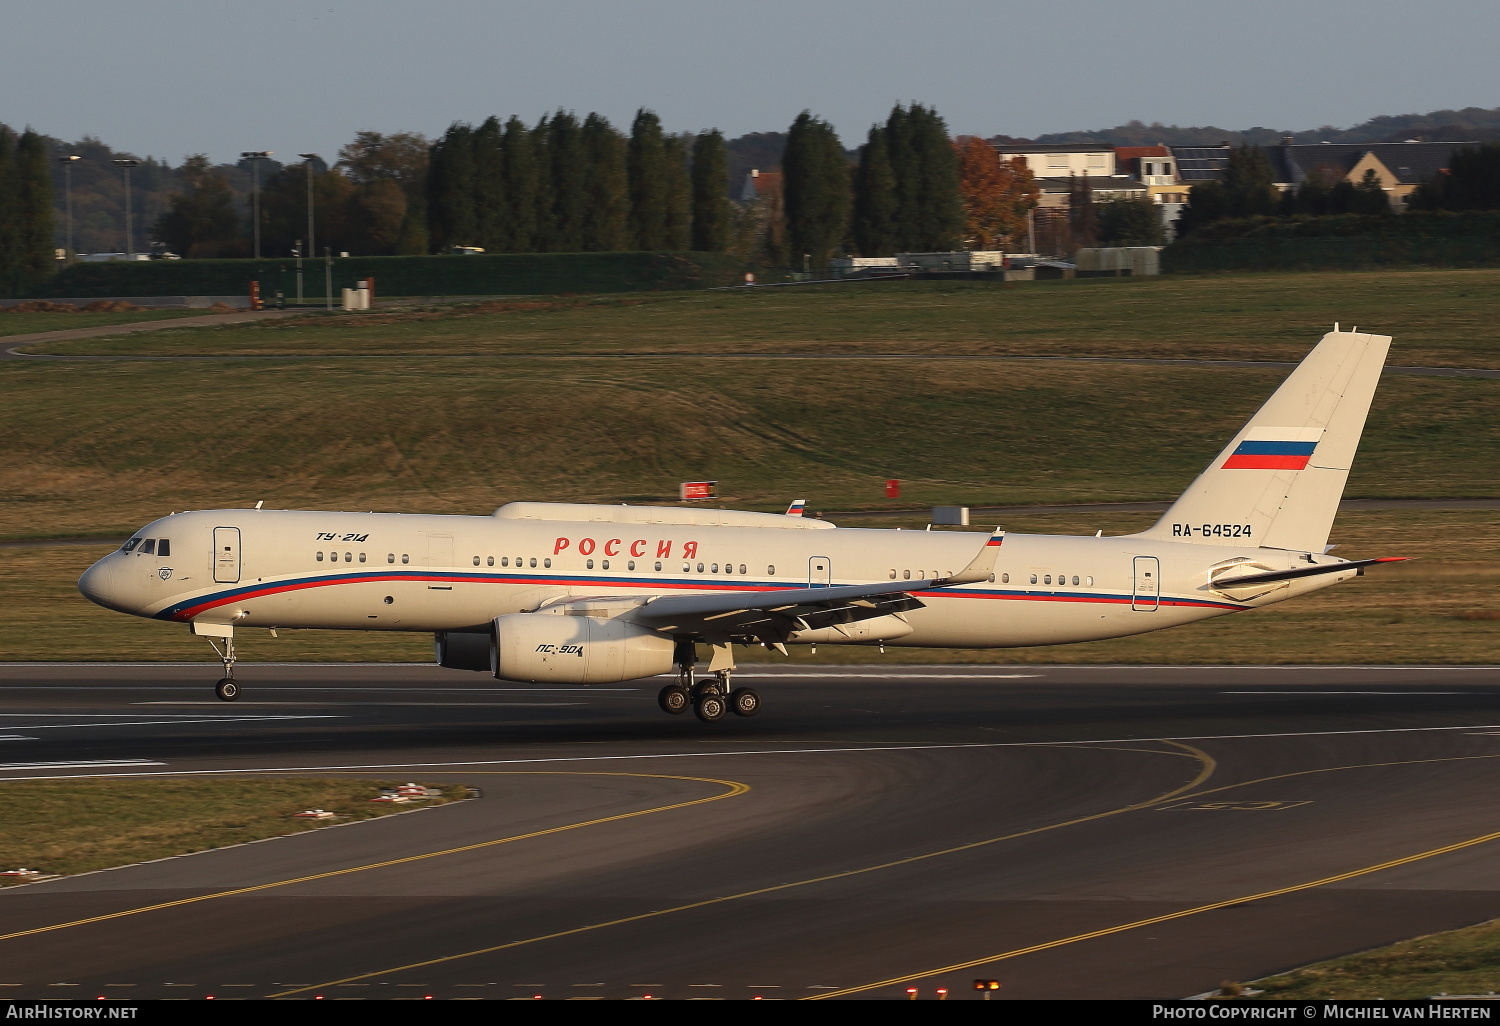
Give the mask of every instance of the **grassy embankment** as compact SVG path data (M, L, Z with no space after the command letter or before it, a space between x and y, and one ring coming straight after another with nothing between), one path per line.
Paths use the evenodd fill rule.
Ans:
M0 309L0 338L51 331L118 325L205 315L212 311L201 310L144 310L128 312L68 313L11 313Z
M49 351L473 353L475 358L0 365L0 513L0 538L123 533L172 509L246 505L482 513L507 500L662 501L682 479L718 478L727 505L769 509L801 495L821 509L1147 500L1176 496L1282 378L1281 368L975 360L783 361L726 358L732 353L974 353L1296 359L1336 316L1403 333L1394 363L1495 364L1500 348L1483 296L1500 272L1416 272L1388 274L1075 281L1012 288L919 284L590 300L279 322L283 327L188 329L47 347ZM1490 615L1496 518L1483 513L1346 515L1335 534L1344 554L1413 554L1433 557L1271 612L1133 640L992 657L1116 661L1492 661L1492 623L1456 617ZM1492 497L1500 490L1500 435L1493 380L1389 376L1378 395L1348 494L1375 497ZM71 583L94 554L85 548L6 551L0 658L204 658L206 648L177 628L136 622L83 604ZM429 658L425 639L301 635L245 646L246 658ZM1010 530L1133 531L1150 517L1075 522L1009 518ZM491 359L505 351L582 355L580 360ZM888 476L906 483L899 504L878 498ZM588 354L675 353L670 359L589 359ZM849 657L824 648L820 662Z
M1258 998L1282 1000L1354 999L1419 999L1439 994L1487 994L1500 990L1500 919L1462 929L1406 940L1382 948L1318 964L1256 982L1253 986L1264 991Z
M383 787L394 787L402 781L382 781L298 778L215 779L193 778L8 781L0 784L0 845L5 869L26 868L60 876L212 849L410 810L414 805L371 802ZM336 820L293 819L294 814L316 807L339 814ZM442 784L443 796L421 803L429 806L458 799L464 789ZM0 878L13 884L19 878Z
M869 283L725 292L654 293L583 298L510 300L451 311L380 310L345 317L317 315L250 326L194 329L36 348L37 352L172 354L496 354L530 352L585 354L653 353L956 354L1297 360L1335 321L1397 336L1392 364L1500 367L1500 324L1492 314L1500 269L1102 279L1025 283Z

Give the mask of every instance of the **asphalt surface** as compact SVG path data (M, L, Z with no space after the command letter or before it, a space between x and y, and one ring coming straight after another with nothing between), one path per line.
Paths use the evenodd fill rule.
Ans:
M484 676L420 666L242 666L243 699L231 706L211 698L216 666L10 664L0 669L0 777L210 773L349 774L477 785L484 797L346 827L0 891L0 995L7 997L485 997L905 997L907 986L969 999L973 978L1001 979L1003 998L1176 998L1409 936L1500 917L1500 668L743 667L737 682L762 691L762 715L710 725L657 710L654 681L590 690L505 686Z

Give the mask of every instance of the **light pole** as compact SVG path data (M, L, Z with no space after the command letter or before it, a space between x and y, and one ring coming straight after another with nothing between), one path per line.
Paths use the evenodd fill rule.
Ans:
M321 158L315 153L302 153L298 155L303 158L305 164L307 191L307 251L311 256L316 254L314 228L314 197L313 186L314 160L321 162Z
M127 257L133 257L133 239L130 172L132 168L140 166L143 162L139 159L127 158L112 159L114 165L120 167L124 170L125 189L125 219L126 253Z
M65 181L65 259L71 262L74 248L73 237L73 209L71 195L71 171L73 164L82 158L78 155L64 155L57 158L58 162L63 166Z
M254 244L254 257L258 260L261 256L261 229L259 199L259 179L258 172L259 162L270 158L274 151L244 151L241 155L242 160L249 161L252 166L253 196L253 211L252 215Z

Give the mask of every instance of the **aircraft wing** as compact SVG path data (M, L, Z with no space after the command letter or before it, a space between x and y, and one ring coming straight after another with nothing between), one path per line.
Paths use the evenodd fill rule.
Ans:
M965 569L947 577L912 581L908 580L859 585L810 587L772 591L670 596L656 598L636 610L631 618L662 630L688 630L700 633L753 635L780 645L794 631L852 622L923 607L923 603L910 593L987 580L992 573L1005 532L995 531Z

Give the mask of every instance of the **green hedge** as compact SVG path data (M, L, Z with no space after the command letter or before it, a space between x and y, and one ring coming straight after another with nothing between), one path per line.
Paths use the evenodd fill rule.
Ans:
M1167 247L1161 254L1163 272L1234 270L1343 270L1422 266L1455 267L1495 266L1500 263L1500 212L1415 212L1398 215L1352 215L1244 218L1212 223Z
M377 296L531 295L689 289L740 283L749 267L742 259L722 254L691 253L510 254L455 256L354 257L332 260L332 288L336 302L341 288L353 287L357 280L374 277ZM269 299L280 289L290 300L296 296L296 261L290 258L267 259L195 260L75 264L48 280L33 298L71 297L210 295L244 295L253 279L260 281L262 296ZM304 296L319 300L324 294L325 271L322 259L304 260Z

